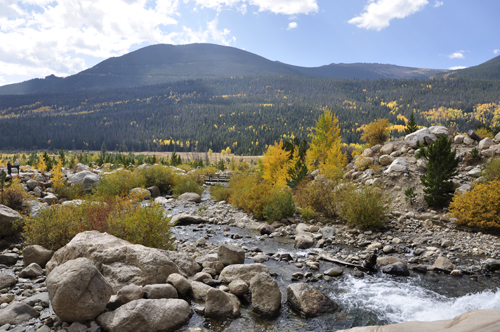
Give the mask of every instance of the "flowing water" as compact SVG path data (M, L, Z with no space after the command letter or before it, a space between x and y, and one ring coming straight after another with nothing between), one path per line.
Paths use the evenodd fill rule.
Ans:
M276 278L282 293L282 307L279 315L272 319L264 319L250 310L252 305L243 303L240 318L216 321L194 314L188 325L180 331L187 331L193 327L201 327L205 331L334 331L359 326L399 323L407 321L428 321L449 319L468 311L476 309L500 309L500 279L496 278L480 277L476 279L469 276L457 277L434 273L423 275L412 273L410 277L396 277L380 274L366 275L362 278L355 278L347 268L344 274L330 281L320 280L311 284L337 303L342 308L338 312L311 319L302 319L286 305L286 287L292 282L292 274L299 271L306 272L299 269L292 263L284 262L272 258L264 264L268 266L271 272L277 274ZM282 237L262 239L256 231L231 227L229 233L237 233L242 238L234 239L223 235L223 225L191 225L174 227L174 233L177 239L195 241L206 234L210 235L207 243L221 244L225 242L243 245L248 248L258 247L265 253L269 255L276 253L288 253L295 259L314 254L314 250L296 250L292 239ZM310 271L314 274L321 273L335 265L322 260L319 271ZM344 251L348 248L338 247L334 251ZM248 258L245 263L253 263Z

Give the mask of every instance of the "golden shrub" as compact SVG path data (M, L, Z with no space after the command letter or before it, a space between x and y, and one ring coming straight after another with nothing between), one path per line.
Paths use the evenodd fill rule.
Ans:
M376 121L372 122L365 127L362 136L361 134L361 139L366 142L371 146L374 146L378 144L383 144L388 139L389 135L389 119L379 119Z
M479 183L475 185L473 189L463 194L454 196L449 208L452 217L457 219L457 224L481 229L496 230L500 230L500 180L496 179L485 183Z

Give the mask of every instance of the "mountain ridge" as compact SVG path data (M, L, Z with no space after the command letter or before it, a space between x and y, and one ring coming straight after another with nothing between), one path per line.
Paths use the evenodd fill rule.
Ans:
M237 48L212 44L194 44L180 45L158 44L145 47L118 57L111 57L90 68L76 74L61 79L51 75L43 79L34 79L24 82L0 86L0 95L16 94L68 92L81 90L118 88L158 84L194 79L246 76L273 75L304 76L327 78L362 79L393 78L419 78L424 79L445 71L440 69L427 69L384 64L369 63L339 64L332 63L328 65L317 67L302 67L269 60L263 57Z

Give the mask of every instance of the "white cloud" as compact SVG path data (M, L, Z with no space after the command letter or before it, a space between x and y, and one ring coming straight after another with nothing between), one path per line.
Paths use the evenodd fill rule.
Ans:
M355 25L360 28L371 29L379 31L384 28L390 25L390 20L397 18L402 19L423 9L428 4L428 0L369 0L368 6L366 5L362 14L349 20L348 22Z
M500 49L496 49L494 50L493 51L494 54L499 54L500 53Z
M461 59L465 58L464 53L463 55L464 51L458 51L456 52L455 52L447 56L451 59Z
M460 66L453 66L455 67L451 67L448 69L453 70L464 69L468 67Z
M442 1L435 1L434 7L437 8L444 5L444 2Z
M317 0L194 0L199 6L220 10L224 7L233 7L250 5L257 6L259 12L268 11L278 14L290 15L303 14L308 14L318 12L319 8L317 4Z
M221 44L228 46L237 39L230 36L230 32L228 29L218 30L218 18L216 18L212 21L207 23L207 30L199 29L198 31L194 31L188 27L183 27L183 33L177 37L182 44L195 43L203 43L212 40Z
M287 31L288 30L294 29L298 27L298 23L296 22L290 22L288 25Z

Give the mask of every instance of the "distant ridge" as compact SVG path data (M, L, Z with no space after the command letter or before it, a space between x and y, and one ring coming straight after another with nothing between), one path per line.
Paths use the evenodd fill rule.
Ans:
M272 61L252 53L232 47L208 44L169 45L160 44L145 47L119 57L113 57L103 61L95 66L79 73L62 79L52 75L42 79L35 79L24 82L0 87L0 95L13 94L45 93L68 92L91 89L104 89L130 87L166 83L191 79L269 75L307 76L327 78L362 79L393 78L426 78L444 71L437 69L424 69L382 64L355 63L351 64L332 64L319 67L309 68L290 65L276 61Z
M454 70L444 73L437 74L432 77L439 78L458 78L465 77L463 78L486 79L494 79L492 80L500 79L500 56L498 56L477 66L469 67L464 69Z

